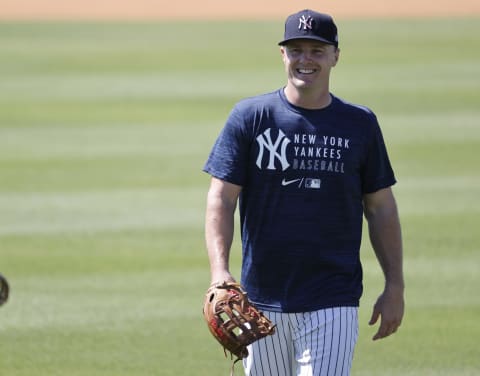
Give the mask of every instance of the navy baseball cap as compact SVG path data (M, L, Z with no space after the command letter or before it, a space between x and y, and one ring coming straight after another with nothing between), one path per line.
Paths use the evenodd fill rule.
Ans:
M309 9L305 9L288 17L285 22L285 26L284 39L277 44L283 45L292 40L299 39L306 39L317 40L338 47L338 39L337 28L331 16L327 14L319 13Z

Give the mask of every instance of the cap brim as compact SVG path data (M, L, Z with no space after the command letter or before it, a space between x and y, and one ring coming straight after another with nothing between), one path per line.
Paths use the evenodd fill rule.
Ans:
M291 41L296 40L314 40L322 42L328 44L332 45L336 45L337 44L333 42L316 36L303 36L299 37L295 37L286 39L278 43L278 45L282 46Z

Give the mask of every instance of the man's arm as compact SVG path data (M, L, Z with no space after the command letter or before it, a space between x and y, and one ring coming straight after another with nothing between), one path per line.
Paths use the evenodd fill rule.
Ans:
M381 319L380 326L373 338L375 340L386 337L395 332L400 325L404 314L404 289L403 266L403 253L401 231L400 223L396 203L391 188L385 188L373 193L364 195L364 212L367 220L371 244L374 250L385 277L385 287L383 292L378 299L374 306L372 315L369 324L374 325L380 316Z
M206 243L210 265L211 279L212 284L225 281L235 281L229 270L229 261L230 249L232 244L234 231L234 215L241 187L212 177L207 199L205 225L205 233Z

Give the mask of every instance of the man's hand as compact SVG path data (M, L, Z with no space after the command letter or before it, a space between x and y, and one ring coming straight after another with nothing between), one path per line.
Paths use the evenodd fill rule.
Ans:
M225 282L229 282L236 283L235 279L230 272L226 271L216 271L212 270L211 285L221 284Z
M380 317L380 325L377 333L373 336L373 340L376 340L384 338L396 332L402 321L404 313L404 306L403 287L397 287L389 288L387 287L377 300L373 308L373 310L369 325L374 325Z

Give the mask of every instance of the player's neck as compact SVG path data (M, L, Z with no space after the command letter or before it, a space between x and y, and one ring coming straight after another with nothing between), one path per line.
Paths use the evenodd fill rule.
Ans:
M294 85L287 85L284 90L285 95L288 101L292 104L299 107L307 109L321 109L329 106L332 100L328 87L320 90L306 89L299 89L293 86Z

